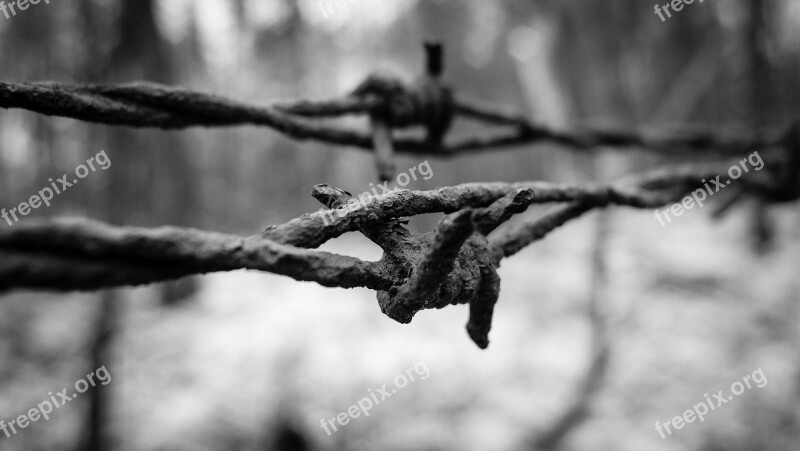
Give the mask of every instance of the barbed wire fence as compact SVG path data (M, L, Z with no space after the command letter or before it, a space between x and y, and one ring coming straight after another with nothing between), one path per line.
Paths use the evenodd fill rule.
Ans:
M0 231L0 292L15 289L94 290L159 282L205 273L249 269L279 274L329 287L365 287L376 291L382 313L399 322L408 323L421 310L469 303L468 335L479 347L486 348L501 281L496 270L502 261L588 211L613 206L654 209L677 201L726 170L748 152L758 150L764 157L765 169L736 183L734 201L750 195L768 203L796 201L800 196L800 129L796 126L757 138L727 137L710 132L678 131L658 135L639 132L587 129L561 132L535 123L521 115L462 96L440 80L443 63L441 46L427 45L427 73L412 85L384 75L371 75L348 96L328 101L303 101L265 106L250 105L214 95L147 83L116 85L71 85L47 82L0 82L0 107L22 109L42 114L117 126L181 129L196 126L215 127L251 124L271 128L297 140L310 140L374 151L379 179L388 180L394 172L394 152L445 157L548 142L584 153L600 147L639 149L669 157L708 155L715 161L678 165L632 175L608 184L560 184L544 182L471 183L425 191L396 190L379 195L355 196L331 185L315 185L311 195L337 214L322 211L306 214L247 237L176 227L153 228L117 227L90 220L29 221ZM348 232L359 232L382 248L383 258L374 262L317 250L318 246ZM459 140L446 140L452 122L460 117L498 127L499 131ZM430 213L447 214L430 233L412 233L399 219ZM371 130L361 131L318 120L353 115L368 116ZM532 204L558 203L558 207L541 217L505 224ZM423 128L424 136L417 138L394 138L393 130Z

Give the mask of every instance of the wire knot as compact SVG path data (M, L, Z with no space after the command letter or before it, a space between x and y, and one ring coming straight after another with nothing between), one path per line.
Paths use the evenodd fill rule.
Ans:
M500 279L497 270L500 260L486 236L511 217L525 210L535 197L531 189L520 189L506 195L485 208L461 210L445 217L433 231L425 234L410 234L401 230L403 249L391 245L384 248L407 272L402 284L385 291L378 291L378 301L383 313L401 323L409 323L417 312L426 309L440 309L449 305L468 304L470 309L469 318L466 328L469 336L482 350L488 347L494 307L499 297Z
M488 346L494 307L499 296L499 277L496 270L497 265L486 237L479 233L475 233L477 225L473 219L475 212L468 209L450 215L443 220L434 232L415 237L423 253L409 270L408 276L402 285L394 287L387 291L379 291L377 297L382 313L400 323L410 323L417 312L426 309L440 309L450 305L467 304L471 307L467 328L468 336L483 350Z
M440 79L443 68L443 50L440 44L426 43L427 70L425 75L414 83L409 85L394 77L383 74L372 74L354 90L353 95L357 97L377 97L382 100L370 113L371 118L380 119L395 128L405 128L415 126L422 126L426 127L429 143L441 144L443 137L449 129L455 114L456 109L452 89L444 84Z
M451 125L456 112L456 106L452 90L440 80L443 64L443 50L440 44L426 43L427 65L427 73L412 85L408 85L394 77L380 74L372 74L355 89L353 96L361 98L372 97L381 100L369 112L371 122L373 142L379 176L382 181L389 181L394 175L393 148L392 129L422 126L426 131L426 142L432 152L441 149L445 136Z
M389 288L378 292L377 299L382 312L399 323L410 323L416 313L424 309L443 308L449 305L469 304L470 310L467 332L472 340L482 349L488 346L494 307L499 297L500 279L496 270L502 257L488 241L487 235L513 216L525 210L535 198L532 189L524 188L512 191L483 208L466 208L444 217L433 231L426 233L412 233L402 226L408 222L392 218L363 222L358 227L361 232L384 250L385 269L395 281ZM344 190L327 185L316 185L311 195L326 205L342 205L352 200L353 196Z

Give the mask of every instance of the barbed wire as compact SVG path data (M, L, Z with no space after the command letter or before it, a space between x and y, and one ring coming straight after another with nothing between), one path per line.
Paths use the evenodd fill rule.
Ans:
M0 291L18 288L64 290L88 290L146 284L213 272L249 269L279 274L332 287L364 287L376 290L383 313L405 324L420 310L464 303L470 304L469 334L481 348L487 345L492 313L499 289L496 270L503 258L508 257L562 225L594 209L613 205L640 208L655 208L681 199L685 194L701 186L701 179L712 178L729 166L710 164L685 166L651 172L605 185L577 186L538 182L504 183L472 183L426 191L397 190L383 195L354 198L342 190L326 185L315 186L313 196L327 204L332 198L339 206L332 215L327 211L305 214L286 223L269 227L254 236L244 237L173 227L150 229L112 226L88 220L31 221L0 231ZM383 249L385 255L375 263L352 257L312 249L351 230L360 232ZM394 219L430 213L448 213L433 232L417 234L409 231ZM562 207L541 217L520 222L490 233L533 204L564 203Z
M88 290L147 284L198 274L246 269L270 272L331 287L375 289L382 312L398 322L407 323L421 310L469 303L468 335L480 347L485 349L501 281L496 271L501 262L564 224L596 209L614 206L654 208L675 202L738 162L726 161L678 166L631 176L610 184L570 185L543 182L472 183L426 191L397 190L380 195L355 197L336 187L317 184L311 195L333 209L304 215L249 237L170 227L152 229L116 227L90 220L31 221L0 231L0 292L13 289ZM523 117L459 97L440 81L441 47L428 46L428 74L412 86L383 76L371 76L348 97L322 102L305 101L264 106L250 105L211 95L145 83L114 86L0 82L0 107L24 109L51 116L61 116L102 124L171 129L197 126L264 125L294 138L375 149L381 179L391 175L393 150L450 156L466 152L547 141L582 150L600 146L629 146L662 152L707 152L717 156L735 156L759 148L767 156L764 170L739 184L738 190L771 201L791 201L800 197L800 133L795 126L781 136L763 140L722 138L711 134L678 135L667 138L651 138L640 134L596 131L558 132L535 124ZM385 254L374 262L314 249L327 241L356 230L381 247ZM453 118L458 115L514 129L492 137L477 137L447 144L443 142ZM447 214L432 232L412 233L398 219L433 213ZM318 122L313 119L367 114L373 130L364 132ZM505 224L533 204L558 203L559 207L542 216ZM422 127L428 132L424 138L393 138L393 128Z
M773 133L761 138L748 138L723 135L695 129L673 129L664 134L586 128L571 131L557 130L530 120L521 114L461 95L449 94L450 88L439 83L431 83L435 78L428 74L411 86L387 76L370 76L351 94L341 98L323 101L302 101L265 106L245 103L219 96L147 82L116 85L70 84L47 82L0 82L0 107L23 109L50 116L56 116L109 125L169 129L247 125L265 126L298 140L310 140L374 150L372 133L313 120L320 118L333 118L353 115L384 116L394 129L428 125L432 110L448 111L447 115L476 120L489 125L503 126L504 130L444 143L415 138L393 138L392 143L397 152L451 156L525 144L551 143L577 150L585 150L597 147L633 147L666 154L707 152L717 155L736 155L751 149L775 145L780 138Z

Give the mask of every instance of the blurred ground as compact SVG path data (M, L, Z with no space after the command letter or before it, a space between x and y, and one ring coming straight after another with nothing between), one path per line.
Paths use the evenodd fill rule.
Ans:
M466 306L419 313L411 325L399 325L381 315L373 295L366 290L329 289L276 276L242 272L205 276L196 302L181 310L160 308L149 287L125 292L125 321L115 361L106 364L113 379L108 388L120 407L111 424L123 431L118 449L255 449L260 439L267 443L276 422L289 421L319 449L444 450L516 450L527 436L547 426L573 395L587 363L589 333L585 310L591 268L587 264L595 215L589 215L504 262L502 292L488 350L480 352L465 335ZM757 258L751 254L741 211L722 223L712 224L703 211L694 211L664 228L648 213L617 210L612 217L607 308L612 332L612 365L589 420L569 439L570 448L604 450L658 450L709 449L714 442L724 449L745 449L742 444L764 445L759 439L770 437L772 445L760 449L791 450L798 430L784 419L797 416L796 391L798 322L796 269L800 261L797 212L783 210L776 252ZM67 353L76 354L80 344L62 338L86 327L93 302L85 296L62 297L39 294L17 294L5 301L4 310L39 303L28 333L37 342L17 343L4 341L3 362L16 344L27 352L50 353L67 368L48 376L47 368L4 367L5 374L39 374L2 386L0 417L9 419L46 398L45 392L71 384L89 367L64 358ZM691 424L664 440L654 431L654 421L666 421L760 367L769 381L764 388L750 390L707 417L705 422ZM328 437L318 423L342 411L421 360L430 368L430 378L416 381ZM3 449L27 449L44 428L69 436L81 405L74 403L58 411L47 424L37 423L3 444ZM378 249L353 234L324 246L329 250L377 259Z

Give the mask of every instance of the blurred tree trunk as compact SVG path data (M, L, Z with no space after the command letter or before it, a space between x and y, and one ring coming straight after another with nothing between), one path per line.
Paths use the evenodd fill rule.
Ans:
M102 196L106 220L113 224L129 224L143 221L147 212L155 210L159 222L168 222L174 225L186 225L193 208L189 162L181 141L174 134L136 131L118 127L108 133L108 152L113 163L107 172L109 182ZM119 34L118 44L112 49L106 65L87 69L87 74L106 82L126 82L142 79L165 83L171 81L172 74L165 46L157 30L154 13L154 0L124 0L116 28L111 31ZM97 315L91 353L92 369L110 364L114 359L113 349L115 338L122 320L121 301L118 291L110 290L102 294ZM83 449L93 451L111 448L107 425L112 412L109 390L94 389L88 392L90 406ZM193 293L194 285L189 278L178 285L162 284L165 302L170 303ZM89 19L85 20L87 43L98 39L96 24L91 18L95 4L88 0L83 4ZM94 65L103 63L103 59L99 55L86 60ZM148 139L147 133L153 133L156 139ZM162 207L154 210L154 205Z
M764 117L770 114L771 96L770 63L766 53L767 30L766 23L769 17L765 9L769 7L768 3L761 0L748 0L749 20L747 27L747 48L749 59L750 91L750 119L753 134L759 133L769 121ZM773 228L768 215L766 203L758 199L754 206L752 228L757 252L767 252L773 236Z
M256 32L255 49L259 59L267 63L262 69L270 74L271 79L279 81L273 86L264 88L274 97L289 98L306 98L310 90L308 74L315 72L308 67L327 67L326 75L330 77L333 67L319 48L309 44L309 34L311 30L307 27L298 3L290 2L288 16L280 26ZM268 147L255 156L257 164L245 164L242 179L247 185L243 191L247 201L253 197L260 200L259 206L270 211L298 212L298 205L308 201L308 185L306 177L263 177L263 167L281 168L286 173L300 172L306 174L316 172L322 180L326 178L325 169L331 167L332 156L330 152L322 152L318 155L310 156L300 150L302 146L295 141L279 136L269 137ZM272 199L261 201L264 193L273 193ZM281 219L268 217L269 222Z
M89 358L91 367L95 369L109 362L113 337L118 325L117 299L113 291L100 292L93 328L92 340L89 346ZM79 6L82 11L83 40L86 44L85 50L87 54L84 60L86 66L81 68L82 78L87 82L100 82L107 68L108 61L103 60L97 37L109 32L97 19L96 7L93 0L82 0ZM111 411L108 390L91 390L86 395L89 403L80 445L75 449L93 451L108 448L108 436L107 425ZM111 195L110 189L116 185L112 182L106 185L110 188L103 192L98 210L105 212L107 207L113 204L109 199ZM94 128L89 128L86 143L102 142L107 134ZM112 218L109 212L107 219ZM93 200L98 198L94 195Z

